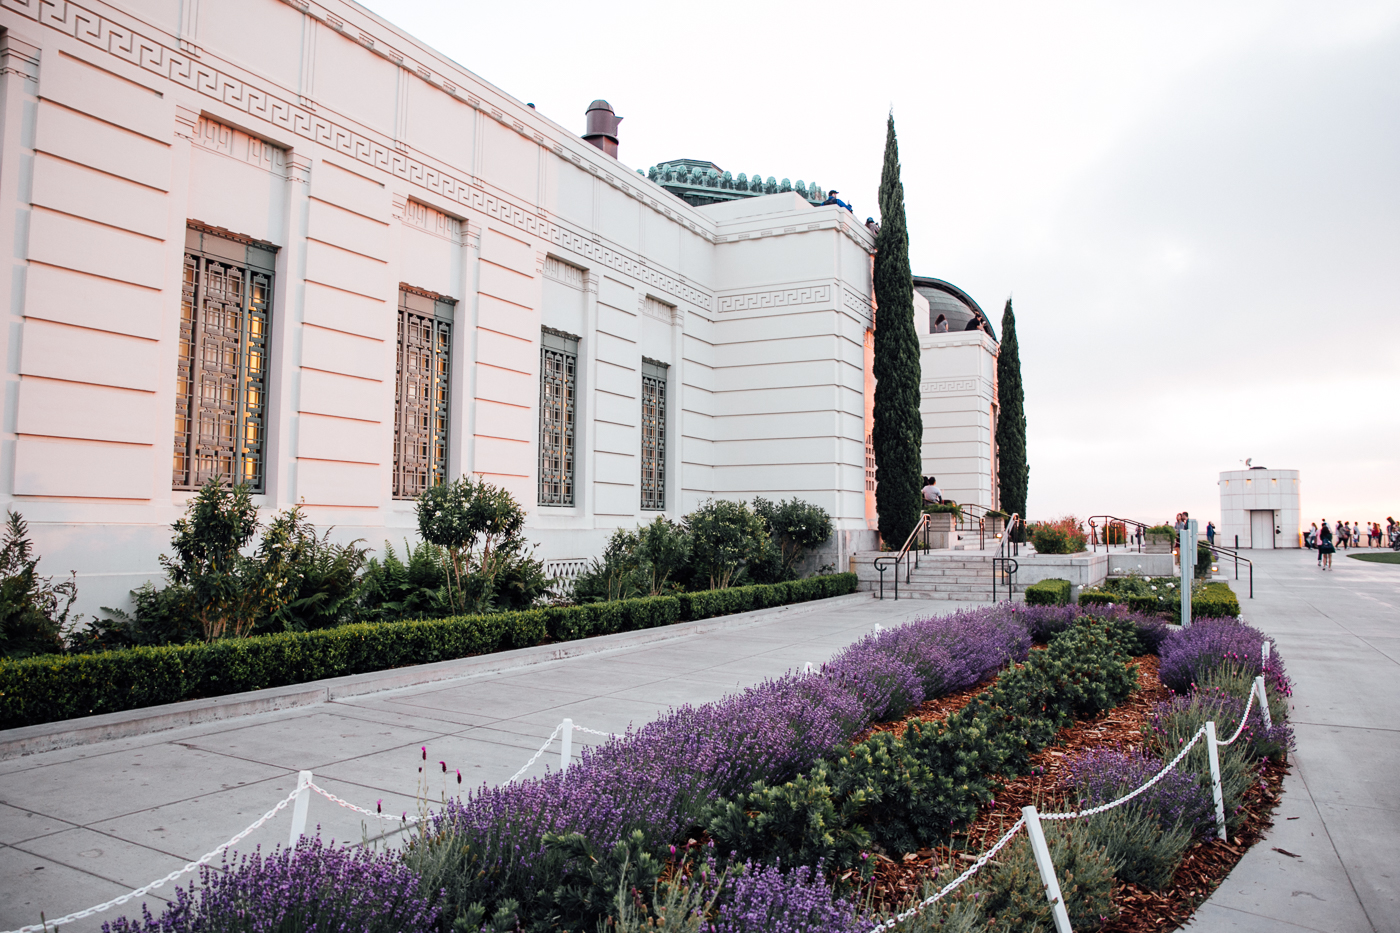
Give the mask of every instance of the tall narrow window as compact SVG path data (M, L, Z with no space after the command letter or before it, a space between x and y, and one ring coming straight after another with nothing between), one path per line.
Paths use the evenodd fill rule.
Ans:
M539 498L539 505L556 506L572 506L575 502L575 412L576 402L578 337L548 328L542 328L540 391Z
M217 477L231 484L245 483L255 492L263 492L270 315L276 247L233 234L192 224L187 230L178 354L172 488L192 490Z
M449 412L452 329L455 300L401 283L399 296L396 379L395 436L392 496L403 499L418 497L427 487L445 482L448 463Z
M645 510L665 510L666 480L665 459L667 364L644 358L642 364L642 409L641 508Z

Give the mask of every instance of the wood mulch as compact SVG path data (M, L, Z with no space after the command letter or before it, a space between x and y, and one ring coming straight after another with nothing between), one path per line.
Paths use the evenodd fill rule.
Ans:
M966 831L956 834L948 844L905 854L899 862L880 855L869 890L876 907L895 908L923 895L926 880L951 880L976 861L976 855L992 845L1020 816L1021 807L1032 804L1045 811L1072 810L1075 800L1064 784L1069 763L1085 750L1107 746L1129 750L1142 748L1148 712L1171 694L1158 678L1158 657L1147 655L1136 658L1139 682L1133 693L1119 706L1090 719L1072 723L1058 733L1054 742L1031 757L1031 773L1003 785ZM1267 764L1261 784L1254 785L1242 806L1246 816L1237 834L1226 841L1211 838L1189 849L1168 890L1156 893L1130 884L1116 884L1114 900L1121 912L1102 929L1107 933L1153 933L1178 929L1220 883L1251 845L1260 840L1272 825L1271 815L1279 801L1286 764ZM926 703L908 720L876 725L859 738L879 730L902 734L909 721L938 721L959 710L993 681Z

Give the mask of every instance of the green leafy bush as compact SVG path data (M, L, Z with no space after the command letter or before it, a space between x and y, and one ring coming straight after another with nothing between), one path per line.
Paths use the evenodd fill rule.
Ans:
M465 475L450 483L429 486L417 497L416 510L421 540L442 548L446 559L446 593L449 606L457 613L486 611L496 606L497 578L507 564L519 561L526 547L521 535L525 519L524 510L509 492L482 479ZM539 578L544 578L540 567Z
M1051 578L1037 582L1027 587L1025 593L1025 600L1028 605L1065 605L1069 603L1072 590L1071 582L1063 579Z
M961 503L949 502L934 503L925 501L923 503L923 511L928 514L941 514L950 513L954 515L956 520L960 520L962 516L962 507Z
M707 578L710 589L723 589L731 585L739 572L749 563L762 560L768 541L768 533L761 518L744 503L728 500L710 500L685 518L685 525L690 535L692 556L696 577Z
M797 579L799 566L808 553L826 543L832 532L832 522L828 513L820 507L796 498L775 503L758 496L753 503L754 511L763 523L769 540L763 558L752 565L751 575L756 582L771 583Z
M1043 829L1072 929L1098 929L1106 918L1113 918L1117 912L1113 900L1113 866L1106 852L1083 827L1048 824ZM1050 905L1026 835L1022 833L1008 845L1001 856L978 874L979 888L983 894L982 911L996 921L987 929L1019 932L1037 929L1052 930L1054 926Z
M0 656L17 658L63 650L63 638L70 608L77 595L75 578L55 584L49 578L37 574L38 557L33 556L33 546L28 536L27 525L19 513L8 509L3 544L0 548Z
M1238 599L1229 585L1224 582L1213 582L1193 589L1192 602L1192 616L1202 618L1237 618L1241 611Z
M1198 542L1194 574L1198 578L1209 578L1210 570L1215 556L1206 542Z
M190 644L129 648L78 655L46 655L18 660L0 659L0 729L388 669L536 645L547 637L566 640L669 624L707 616L690 614L708 609L743 610L710 604L685 603L681 597L656 597L601 604L381 623L364 623ZM771 605L854 593L858 581L853 573L812 578L772 587L747 587L718 593L748 595L748 602Z
M573 598L580 603L625 599L641 596L659 596L679 590L678 578L685 574L690 558L690 538L685 528L659 516L650 523L639 526L636 530L618 529L613 533L602 556L593 560L588 568L574 583Z

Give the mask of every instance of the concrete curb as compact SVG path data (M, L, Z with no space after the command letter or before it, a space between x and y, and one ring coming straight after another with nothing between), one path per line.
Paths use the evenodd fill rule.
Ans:
M870 593L859 593L629 632L361 674L29 726L0 731L0 760L274 711L316 705L336 700L514 669L576 657L632 648L800 615L822 608L871 600Z

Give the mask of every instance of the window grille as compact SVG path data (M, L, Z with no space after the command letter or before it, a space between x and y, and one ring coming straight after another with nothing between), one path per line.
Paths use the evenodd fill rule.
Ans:
M178 354L172 488L193 491L215 477L231 484L246 483L253 492L263 492L270 315L276 248L244 237L192 225L187 229Z
M544 327L542 335L540 388L539 501L540 506L572 506L575 501L575 410L576 406L578 337Z
M664 510L666 494L665 444L666 424L666 394L668 365L644 358L642 365L642 413L641 508L645 510Z
M399 298L396 376L394 454L392 496L401 499L415 498L430 486L446 482L450 415L450 390L452 327L456 300L401 284Z
M867 432L865 442L865 488L867 492L874 492L877 484L876 477L876 468L875 455L872 435Z

